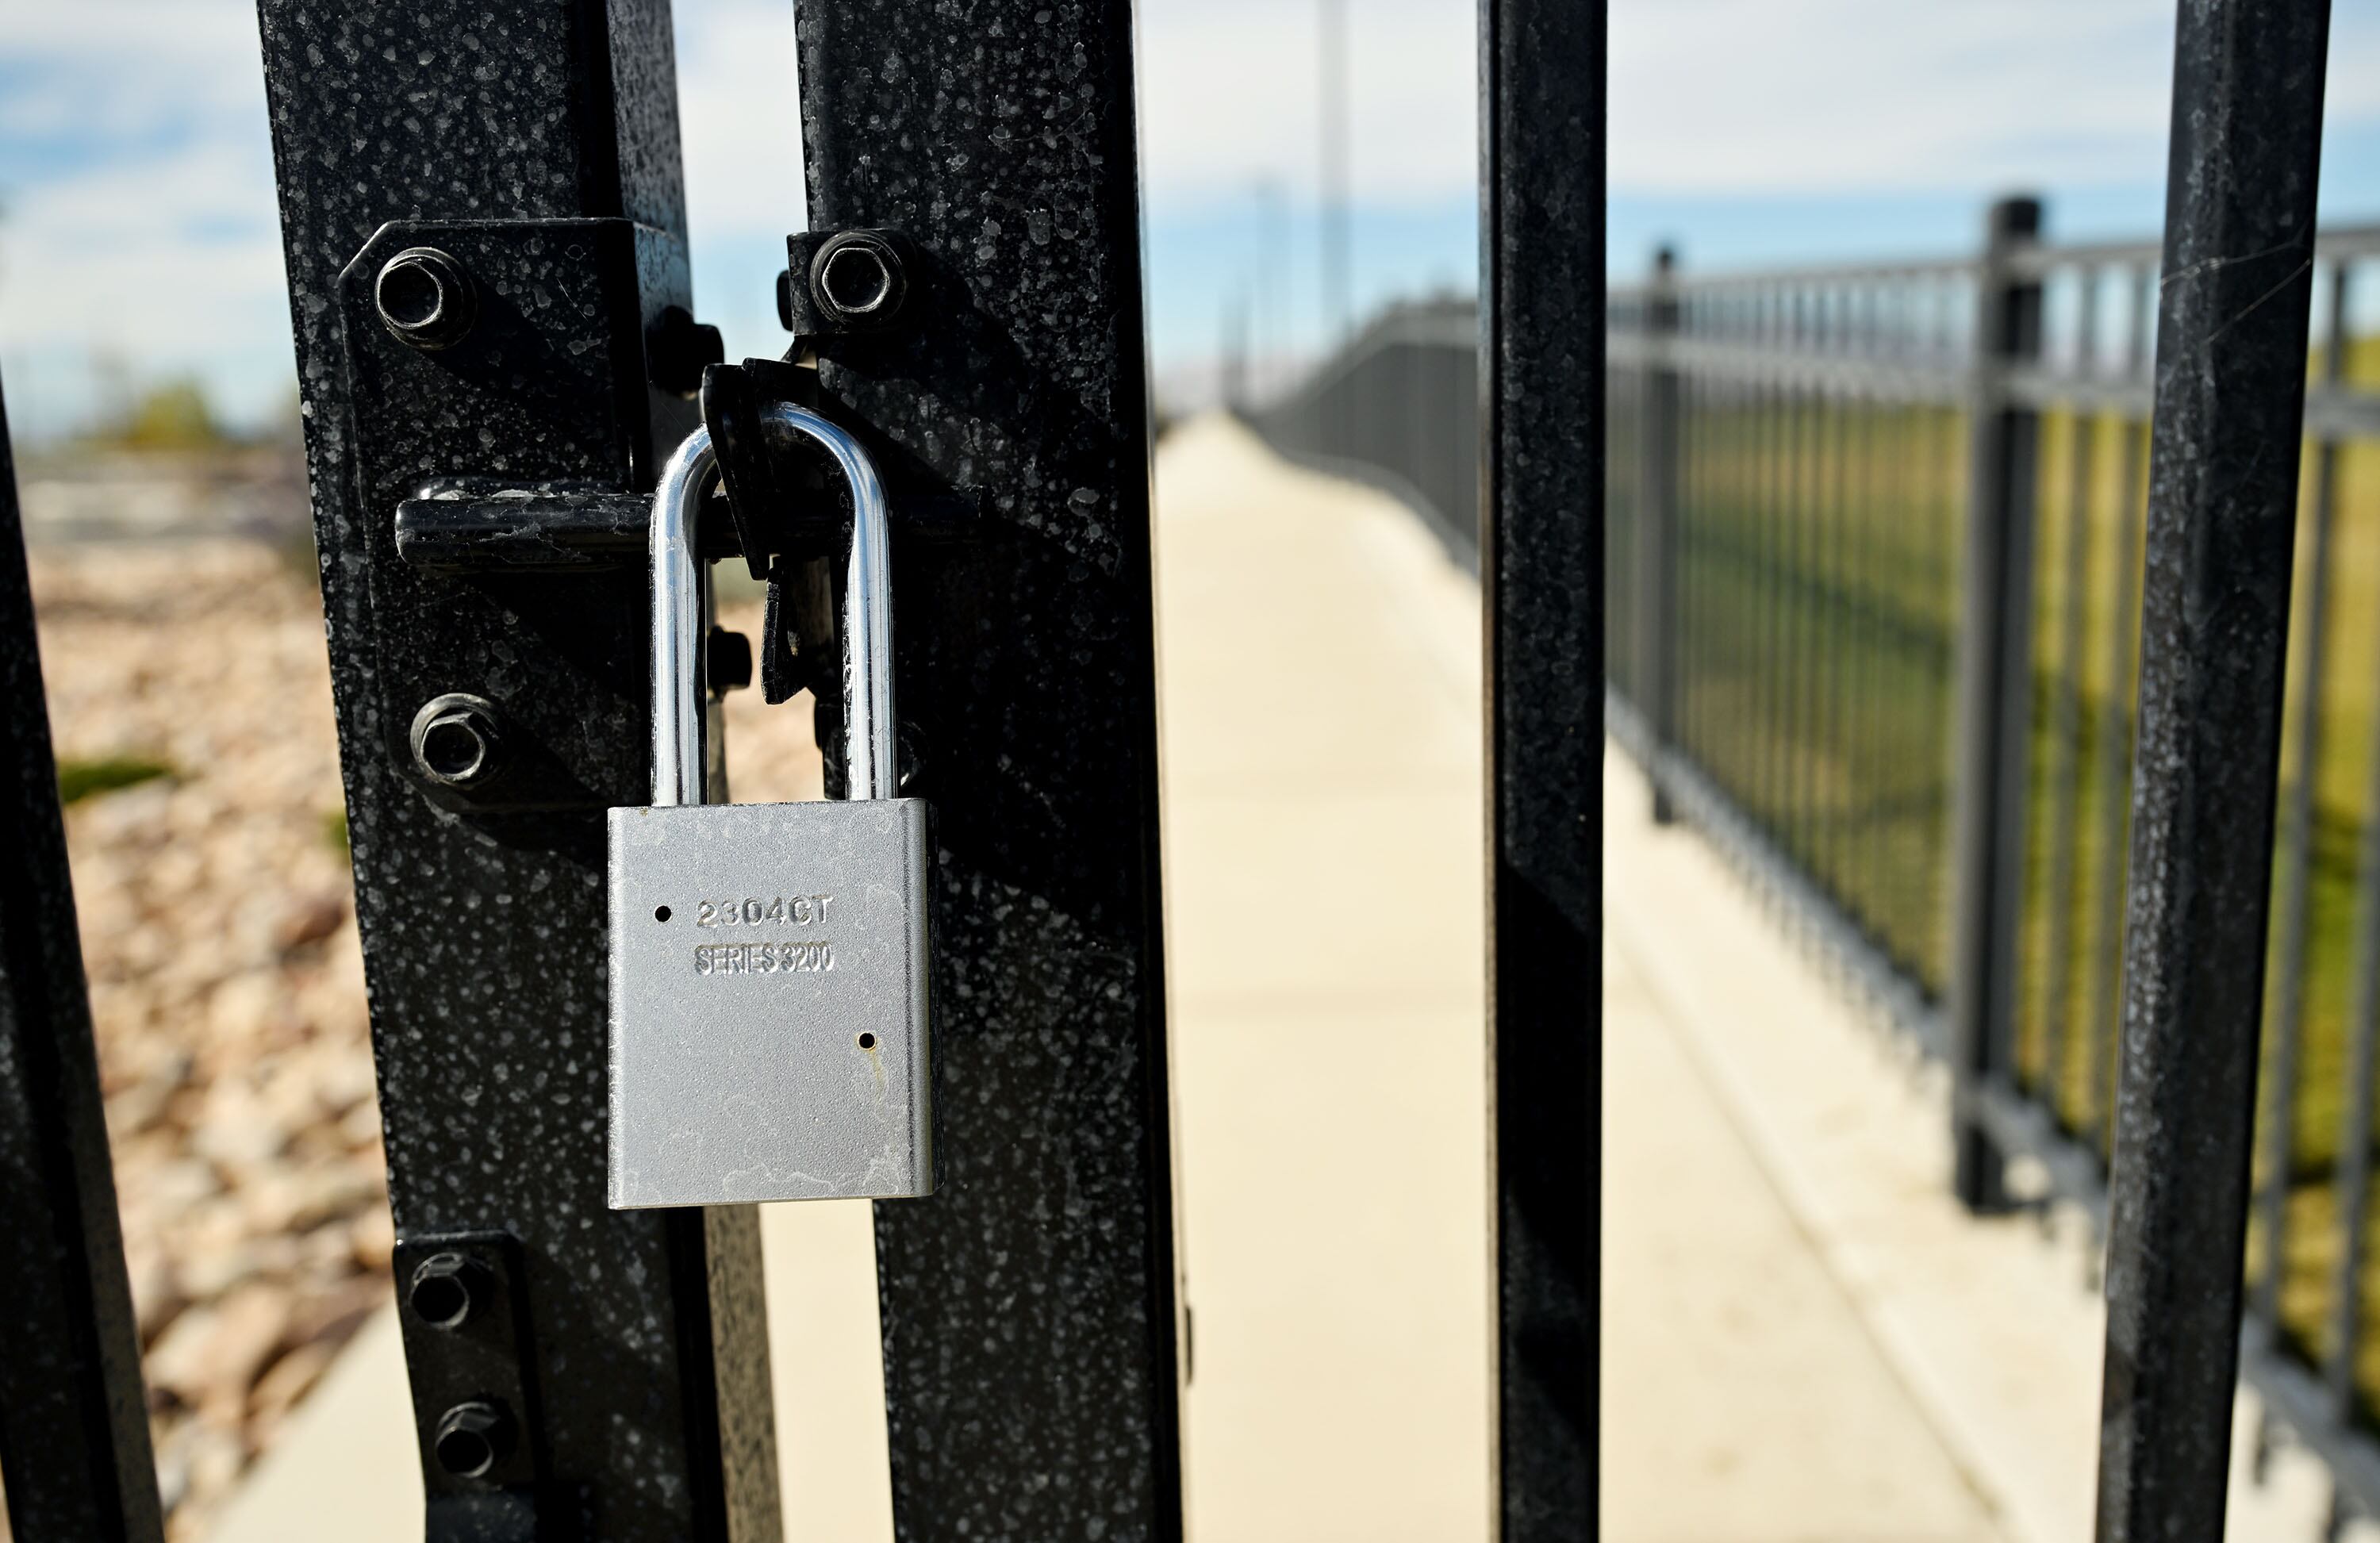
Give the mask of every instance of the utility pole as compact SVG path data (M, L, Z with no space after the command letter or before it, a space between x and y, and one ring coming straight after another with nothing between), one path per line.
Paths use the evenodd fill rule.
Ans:
M1320 153L1322 219L1322 283L1326 348L1344 341L1353 327L1349 215L1349 76L1345 0L1320 0Z
M1282 179L1268 174L1255 184L1259 225L1257 258L1257 277L1253 330L1251 387L1260 394L1267 390L1267 380L1293 351L1292 231L1289 198Z
M1247 406L1251 308L1249 292L1243 289L1227 300L1223 310L1220 342L1219 388L1220 403L1225 408L1236 410Z

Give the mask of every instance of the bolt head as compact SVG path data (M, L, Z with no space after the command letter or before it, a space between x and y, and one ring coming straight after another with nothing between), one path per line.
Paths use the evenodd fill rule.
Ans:
M456 1477L480 1478L486 1477L512 1448L512 1419L500 1403L486 1400L474 1400L452 1407L442 1415L433 1434L432 1452L441 1467Z
M440 786L463 788L486 781L498 770L502 760L504 735L496 708L488 699L468 693L448 693L432 699L419 711L411 727L409 745L418 772Z
M426 352L453 347L468 334L477 318L477 292L468 273L457 259L437 248L419 247L400 251L383 265L374 284L375 308L391 334L410 346Z
M661 390L689 398L698 394L706 367L724 361L723 339L717 326L700 323L683 307L673 305L664 308L655 323L647 332L648 378Z
M419 1318L432 1327L446 1330L459 1329L484 1300L490 1282L485 1268L466 1254L450 1251L431 1255L417 1267L407 1285L407 1304Z
M751 682L753 672L753 650L749 640L744 634L714 626L710 633L705 659L710 688L715 696L747 687Z
M819 246L811 261L808 278L814 302L821 317L836 325L875 327L891 323L905 298L907 283L902 257L885 238L871 231L844 231Z

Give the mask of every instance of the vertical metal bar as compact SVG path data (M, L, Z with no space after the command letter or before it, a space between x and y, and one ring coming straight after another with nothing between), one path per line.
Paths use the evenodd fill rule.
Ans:
M1970 496L1960 619L1952 868L1954 889L1949 1011L1952 1051L1954 1186L1969 1208L1987 1211L2006 1203L2001 1160L1980 1120L1980 1099L2008 1075L2024 844L2024 808L2029 759L2031 604L2038 415L2008 400L1999 383L2006 370L2040 354L2042 294L2039 281L2010 273L2006 261L2015 247L2038 237L2041 204L2033 199L2010 199L1992 205L1979 278L1971 433Z
M902 1539L1080 1537L1092 1523L1132 1543L1182 1537L1180 1398L1185 1365L1179 1290L1161 905L1148 417L1131 6L983 0L960 26L930 4L796 8L810 225L899 227L923 251L931 286L901 331L818 340L823 407L880 443L892 492L977 492L984 528L967 545L899 555L899 695L937 819L935 991L942 1086L964 1091L944 1116L941 1190L929 1203L880 1206L876 1219L896 1527ZM1361 455L1364 442L1342 431L1332 453Z
M1679 432L1677 519L1675 529L1677 623L1674 633L1675 701L1678 755L1686 761L1699 760L1702 751L1698 702L1706 616L1700 588L1701 499L1706 474L1706 428L1701 380L1680 371L1677 377ZM1692 331L1693 301L1682 301L1681 333Z
M1775 538L1778 395L1772 377L1757 376L1746 383L1749 451L1746 463L1743 542L1749 602L1745 665L1746 699L1741 711L1746 766L1744 802L1755 828L1768 830L1774 818L1778 740L1774 670L1776 645ZM1753 346L1765 348L1774 346L1773 297L1758 292L1752 301Z
M2041 1011L2044 1059L2040 1098L2055 1121L2070 1119L2069 1045L2077 872L2078 807L2080 798L2082 664L2086 609L2094 443L2098 422L2087 406L2070 407L2070 456L2064 549L2059 558L2063 589L2058 644L2058 677L2053 703L2049 877L2041 903L2046 907ZM2093 364L2096 318L2096 273L2086 266L2081 273L2076 376L2087 380Z
M1747 580L1753 590L1745 675L1749 687L1743 721L1751 813L1755 826L1774 840L1781 751L1777 659L1779 627L1778 539L1780 489L1781 393L1772 373L1755 377L1746 386L1752 415L1745 507ZM1757 345L1773 352L1779 346L1776 295L1767 288L1755 291L1754 317Z
M1680 543L1682 614L1679 633L1681 742L1697 769L1706 776L1715 774L1717 756L1711 730L1709 707L1717 637L1711 589L1714 459L1718 421L1710 383L1698 373L1680 371L1682 434ZM1691 303L1683 325L1690 335L1702 335L1708 326L1708 297Z
M1845 905L1862 929L1874 938L1876 905L1874 889L1873 838L1881 800L1875 737L1879 685L1876 675L1879 616L1876 608L1876 565L1878 400L1863 392L1846 399L1850 415L1846 501L1847 709L1845 754L1846 778L1840 865ZM1876 293L1869 291L1864 350L1873 357L1876 342Z
M1876 835L1885 828L1885 615L1882 592L1890 576L1878 533L1898 524L1888 502L1887 456L1888 396L1864 395L1859 401L1859 496L1856 500L1856 565L1859 569L1854 649L1860 668L1854 696L1859 705L1856 790L1850 864L1861 929L1873 938L1883 938L1881 882L1886 870ZM1892 462L1903 460L1912 449L1903 442ZM1871 306L1871 326L1878 320Z
M1811 390L1797 381L1786 386L1781 468L1783 494L1779 504L1779 592L1781 605L1779 658L1780 744L1783 773L1777 826L1778 843L1789 857L1807 865L1808 854L1805 842L1809 750L1806 691L1810 662L1808 645L1810 529L1812 523L1811 475L1815 435L1815 398ZM1789 357L1809 346L1806 296L1797 288L1788 293L1785 346Z
M1730 584L1734 599L1730 633L1731 646L1730 705L1726 714L1733 772L1731 792L1756 825L1760 816L1767 737L1765 680L1759 668L1766 638L1765 509L1761 503L1765 475L1767 418L1766 391L1755 381L1732 383L1736 418L1736 457L1728 535Z
M1750 673L1755 684L1755 711L1748 723L1755 768L1757 800L1754 806L1755 824L1774 841L1782 807L1783 757L1779 649L1782 639L1781 560L1782 543L1784 397L1773 373L1755 385L1757 416L1754 493L1749 512L1753 521L1755 576L1758 587L1757 621ZM1782 350L1779 297L1771 290L1760 296L1761 343L1771 350Z
M1482 0L1481 21L1483 508L1489 869L1488 999L1495 1277L1495 1506L1500 1543L1540 1543L1596 1537L1599 1234L1601 733L1601 531L1606 14L1605 0Z
M1679 633L1678 553L1681 493L1680 379L1667 351L1679 324L1674 251L1666 246L1658 251L1647 290L1644 332L1647 353L1635 407L1640 416L1635 506L1632 512L1635 553L1635 680L1639 709L1651 742L1652 817L1656 824L1671 824L1676 815L1663 770L1678 736L1678 661Z
M1843 860L1855 808L1849 723L1854 594L1851 577L1853 396L1846 390L1828 396L1832 468L1826 516L1828 557L1826 600L1823 616L1826 632L1824 811L1820 831L1823 872L1828 890L1838 905L1849 909L1850 884ZM1850 318L1839 308L1838 329L1847 327Z
M98 1543L155 1543L163 1534L135 1322L123 1252L18 504L4 421L0 418L0 772L9 839L0 842L0 1236L9 1240L8 1334L0 1345L0 1484L5 1482L8 1531L20 1539L91 1539Z
M1896 833L1911 816L1910 784L1932 770L1924 760L1911 766L1900 749L1903 738L1923 732L1922 701L1905 694L1904 682L1921 678L1908 654L1913 640L1903 627L1884 626L1887 617L1900 617L1923 626L1926 615L1907 595L1912 572L1920 572L1928 518L1924 497L1931 457L1928 418L1921 405L1883 399L1876 404L1878 442L1886 447L1877 473L1880 509L1869 533L1877 552L1873 601L1878 617L1874 716L1876 809L1869 848L1876 908L1872 919L1890 955L1907 969L1912 962L1902 942L1908 921L1902 891L1912 877L1896 849Z
M607 1066L602 808L647 801L650 583L644 572L485 582L412 571L394 549L395 504L432 478L499 476L638 488L698 418L690 402L649 385L643 337L666 305L690 306L667 0L417 0L399 7L359 7L342 0L261 0L260 14L352 849L395 1219L400 1240L466 1232L507 1233L519 1244L527 1343L508 1347L523 1383L539 1391L517 1446L542 1475L527 1498L544 1524L630 1543L771 1537L778 1506L755 1210L609 1212L602 1124ZM407 725L426 698L464 689L492 699L540 798L533 812L478 807L422 782L406 747ZM434 222L476 277L476 333L431 358L392 340L372 312L372 284L391 221ZM443 1470L431 1438L455 1388L438 1374L439 1331L408 1319L408 1349L434 1538L468 1535L512 1491ZM489 926L480 917L545 895L534 926ZM507 225L567 223L564 233L507 238ZM593 334L549 334L581 312L601 317Z
M2134 789L2122 1062L2111 1206L2098 1532L2108 1543L2220 1537L2223 1528L2271 873L2275 780L2294 540L2329 6L2326 0L2188 0L2180 6L2152 453L2138 760Z
M1800 613L1797 645L1801 664L1797 693L1800 746L1796 831L1800 862L1822 891L1825 883L1822 792L1825 752L1825 691L1827 659L1828 431L1832 417L1830 395L1815 380L1803 391L1802 491L1799 521L1799 553L1796 564ZM1813 355L1824 352L1828 334L1824 290L1813 288L1805 297L1803 348Z
M2114 611L2108 644L2107 693L2101 703L2096 797L2102 839L2089 998L2092 1014L2089 1094L2083 1124L2103 1150L2112 1136L2113 1105L2108 1094L2117 1057L2116 1034L2122 940L2127 794L2131 776L2134 659L2148 426L2123 419L2124 463L2116 539ZM2124 380L2138 380L2145 369L2153 315L2152 275L2144 267L2132 274L2129 286Z
M2296 1110L2303 1052L2303 1023L2320 757L2322 753L2327 618L2332 583L2331 549L2336 513L2338 442L2326 437L2318 446L2303 609L2303 638L2292 759L2296 769L2283 814L2277 936L2272 957L2272 1021L2267 1034L2270 1065L2262 1122L2265 1172L2254 1200L2264 1246L2250 1297L2249 1319L2260 1332L2277 1330L2287 1241L2287 1211L2297 1143ZM2348 341L2343 310L2345 264L2333 268L2333 311L2326 343L2325 379L2336 385Z

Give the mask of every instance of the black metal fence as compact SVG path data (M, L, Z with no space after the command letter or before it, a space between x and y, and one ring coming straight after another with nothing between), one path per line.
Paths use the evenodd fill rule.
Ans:
M1478 315L1473 300L1441 298L1394 307L1378 315L1287 397L1267 404L1234 403L1233 407L1276 451L1304 465L1378 486L1415 510L1463 561L1476 571L1480 542Z
M754 1208L606 1209L605 808L646 802L651 747L650 504L657 467L712 416L730 494L698 532L705 555L740 554L772 585L760 675L772 699L820 686L821 746L836 747L834 520L741 493L805 487L810 468L729 444L755 391L815 410L868 445L882 467L898 576L901 787L933 802L935 1063L943 1098L936 1194L876 1214L893 1525L903 1539L1090 1537L1162 1543L1184 1537L1181 1409L1193 1346L1177 1250L1160 851L1148 409L1131 7L987 0L960 29L924 0L799 14L807 201L778 291L792 348L722 376L718 334L694 322L667 0L259 0L391 1206L428 1538L757 1541L782 1534ZM1508 400L1483 466L1477 425L1415 419L1435 448L1416 485L1486 541L1495 609L1492 982L1494 1444L1500 1536L1516 1542L1591 1537L1595 1526L1597 1039L1597 833L1571 812L1600 797L1600 437L1547 435L1601 410L1603 4L1482 0L1482 225L1500 325L1424 361L1465 407L1483 383ZM0 1487L19 1537L154 1540L163 1532L8 473L0 456L0 767L18 840L0 844L0 1218L16 1254L19 1332L0 1343ZM461 699L471 754L442 759L419 726ZM839 296L832 247L871 253ZM538 895L534 926L484 922ZM1020 103L1055 128L1016 133Z
M1651 774L1659 801L1706 829L1891 1021L1956 1068L1961 1193L1980 1209L2008 1203L2003 1164L2020 1156L2104 1227L2115 1110L2159 244L2057 245L2039 239L2039 207L2016 200L1994 208L1973 257L1686 279L1658 262L1644 286L1610 294L1606 465L1609 727ZM2380 1023L2380 353L2370 322L2380 226L2321 234L2277 837L2242 1366L2269 1411L2327 1460L2351 1511L2380 1516L2380 1336L2369 1327L2380 1270L2368 1255L2374 1033ZM1433 444L1404 427L1431 412L1467 429L1474 408L1436 385L1467 355L1460 315L1439 303L1385 314L1291 399L1243 412L1285 455L1399 490L1431 485ZM1467 509L1406 494L1435 525L1463 526Z

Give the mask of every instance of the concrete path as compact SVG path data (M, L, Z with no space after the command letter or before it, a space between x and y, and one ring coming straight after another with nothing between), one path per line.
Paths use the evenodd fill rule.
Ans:
M1488 1537L1478 593L1410 516L1378 493L1285 468L1235 428L1208 419L1178 430L1159 457L1159 563L1172 989L1184 1235L1196 1349L1185 1429L1191 1534L1212 1543L1454 1543ZM1697 838L1646 826L1641 783L1614 758L1607 827L1604 1537L1624 1543L2086 1537L2097 1320L2075 1261L2021 1223L1980 1228L1959 1217L1939 1183L1940 1098L1791 951ZM773 1206L764 1213L788 1537L844 1541L890 1537L869 1235L862 1206ZM384 1320L334 1370L216 1535L225 1543L311 1540L334 1513L345 1543L419 1538L401 1363Z

